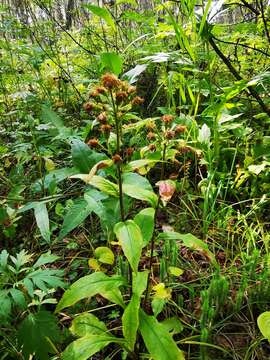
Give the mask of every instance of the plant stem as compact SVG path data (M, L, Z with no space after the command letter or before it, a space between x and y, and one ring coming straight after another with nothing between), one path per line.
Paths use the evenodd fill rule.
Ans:
M150 279L153 264L154 252L155 240L155 236L154 231L151 239L150 252L150 256L149 271L147 283L146 293L144 301L144 304L145 306L149 297ZM160 180L164 180L165 172L165 163L166 153L167 143L165 142L164 144L162 156L162 160L161 171ZM154 219L154 225L156 225L157 218L157 214L160 204L160 200L161 198L159 194L157 205L155 210Z
M114 100L112 91L110 91L110 95L112 104L114 117L115 123L117 140L116 151L118 155L120 155L121 135L119 124L120 124L119 119L117 113L117 107ZM117 165L118 186L119 190L119 196L120 210L121 220L123 221L125 220L124 207L123 197L122 180L122 169L121 162L118 162Z

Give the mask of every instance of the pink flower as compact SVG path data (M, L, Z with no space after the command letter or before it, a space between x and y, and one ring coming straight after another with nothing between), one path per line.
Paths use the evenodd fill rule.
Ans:
M164 205L171 199L176 189L176 186L174 181L170 180L164 180L157 182L156 185L159 186L159 193L162 201Z

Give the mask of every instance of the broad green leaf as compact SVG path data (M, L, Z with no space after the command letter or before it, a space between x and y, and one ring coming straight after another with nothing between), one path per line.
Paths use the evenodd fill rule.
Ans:
M100 321L97 317L92 314L88 313L84 313L77 316L72 322L72 326L71 324L70 330L73 334L77 336L82 337L86 335L96 335L100 334L101 335L107 332L108 332L108 330L104 322Z
M123 4L129 4L135 6L137 6L137 1L135 0L116 0L116 4L118 5Z
M73 139L71 145L71 153L73 165L81 172L84 174L88 174L91 169L99 160L104 160L100 158L101 154L97 155L97 153L89 148L88 144L87 146L83 141L77 139Z
M62 240L67 234L81 224L90 214L93 210L93 206L89 205L87 201L82 198L79 198L71 207L68 211L64 218L64 222L63 223L62 228L58 237L58 240Z
M138 186L135 185L123 184L123 186L122 186L124 194L125 194L133 198L140 200L145 201L149 203L154 207L156 207L157 206L158 198L154 192L142 189Z
M157 321L156 317L147 315L142 309L140 312L140 320L139 329L142 335L146 347L150 354L153 360L184 360L184 356L181 350L177 346L171 335L167 329L167 327Z
M112 276L110 277L101 272L97 272L83 277L75 282L71 286L64 294L57 306L56 311L58 312L64 308L68 307L85 298L89 298L99 294L112 302L120 305L124 308L124 305L119 286L124 285L124 279L119 276Z
M101 63L102 69L105 69L117 75L117 76L122 72L122 68L123 62L121 58L118 54L114 53L102 53L100 56Z
M62 120L57 113L47 106L43 104L42 108L42 112L41 116L44 121L52 124L59 130L61 130L63 127L64 129L64 124Z
M9 291L9 292L13 299L14 303L18 306L22 308L26 307L26 303L25 298L23 292L17 289L13 288L12 287Z
M78 174L71 176L71 178L75 178L83 180L85 183L90 184L92 179L95 174L96 176L97 171L102 168L111 166L113 165L113 161L108 159L106 160L102 160L95 164L91 169L89 173L90 174Z
M0 321L6 321L10 314L12 307L11 300L9 296L9 290L0 290L0 305L1 303L0 310Z
M48 189L51 183L53 182L56 184L64 180L70 176L75 174L78 171L74 168L63 168L61 169L54 170L45 176L45 178L41 181L40 179L36 181L33 185L34 190L37 191L41 191L42 187L44 186L45 189Z
M153 312L154 316L157 317L162 311L167 301L165 300L167 299L159 298L153 298L152 302L151 300L151 305Z
M116 30L116 28L114 20L112 16L108 10L104 7L101 7L89 4L85 4L84 7L91 11L94 15L96 15L104 20L107 24L107 25L111 26L114 31Z
M101 191L107 194L112 196L117 197L119 196L118 190L118 186L110 181L100 176L95 176L97 175L93 176L89 184L97 188Z
M141 168L145 168L148 167L147 173L149 169L155 165L155 163L159 162L158 160L146 159L141 159L139 160L135 160L130 162L125 166L123 170L127 172L136 171L138 171L139 172Z
M87 192L87 193L84 194L84 199L87 201L89 208L92 208L94 213L102 220L104 219L105 214L106 210L102 202L97 200ZM107 195L100 193L100 194L104 195L105 199L107 196ZM94 189L93 189L93 190L97 191Z
M87 335L71 343L65 350L62 355L61 360L86 360L91 358L95 354L100 351L107 346L112 342L121 343L121 340L115 337L108 335L95 334L91 335Z
M152 208L147 208L142 210L135 216L134 220L141 230L142 235L143 239L143 247L144 247L148 244L151 239L153 235L154 228L154 224L155 210Z
M7 249L6 251L5 249L1 251L0 256L0 270L2 270L6 269L9 255L7 251Z
M141 231L137 224L132 220L128 220L125 222L120 222L115 225L114 230L116 236L131 267L134 272L137 272L142 250L143 244L143 240Z
M257 319L257 323L260 331L264 337L265 338L270 342L270 311L267 311L263 313L259 315L259 316Z
M172 335L181 333L182 332L184 328L182 324L178 318L177 317L174 317L170 318L165 319L167 320L162 321L162 325L167 328L165 329L172 334Z
M127 174L123 174L123 183L122 187L125 194L133 198L140 200L149 202L153 207L156 207L158 201L158 197L157 196L152 190L152 188L148 180L141 176L137 174L133 173L125 173Z
M102 263L106 264L113 265L114 261L114 254L110 248L106 247L99 247L95 249L94 253L97 260Z
M43 265L50 263L52 263L59 259L59 256L51 254L51 252L49 251L46 253L42 254L33 266L33 268L37 268Z
M184 273L184 272L185 271L180 268L171 266L167 269L169 270L169 274L175 276L179 277L180 276Z
M63 270L59 270L51 269L47 268L49 269L39 269L31 272L27 274L27 276L19 283L22 283L27 289L29 285L31 287L29 280L32 284L32 289L28 290L30 295L33 288L33 285L38 288L45 292L49 289L53 288L56 289L59 287L63 288L64 286L65 288L65 284L62 280L62 277L64 272Z
M50 230L48 212L45 203L37 202L34 207L34 214L38 228L39 228L41 235L46 242L49 243L50 243L50 237L51 233Z
M45 360L49 360L49 353L54 353L54 349L52 348L50 344L60 341L60 332L57 325L57 320L54 315L47 311L42 310L35 314L31 313L23 320L19 326L18 337L19 344L22 346L22 351L25 359L29 359L31 354L35 354L36 359Z
M132 296L131 300L126 308L122 317L123 331L124 336L128 344L130 350L133 352L136 341L137 333L139 325L139 313L141 297L147 286L148 275L148 271L143 272L132 273Z
M200 252L207 256L214 266L218 266L214 255L209 249L206 243L189 233L187 234L182 234L175 232L163 232L158 235L159 240L160 239L166 239L179 240L183 241L184 245L187 247Z

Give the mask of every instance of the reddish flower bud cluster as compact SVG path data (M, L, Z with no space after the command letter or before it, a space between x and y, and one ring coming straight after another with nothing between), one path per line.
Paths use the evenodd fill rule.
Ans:
M121 83L121 82L115 75L110 73L107 73L102 76L101 81L104 87L109 90L115 89L120 87Z
M169 124L170 123L174 120L174 116L169 114L165 115L164 115L161 117L161 121L165 123L165 124Z

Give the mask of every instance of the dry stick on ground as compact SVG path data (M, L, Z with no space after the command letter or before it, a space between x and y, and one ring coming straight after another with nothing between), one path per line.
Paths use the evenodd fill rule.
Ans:
M224 55L216 44L211 36L209 38L209 42L213 49L220 58L228 68L233 75L238 81L243 80L245 80L234 67L228 58ZM269 115L270 117L270 111L269 107L265 104L253 86L248 86L247 89L251 96L256 99L256 100L261 107L263 111Z

